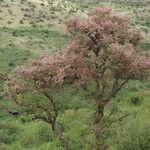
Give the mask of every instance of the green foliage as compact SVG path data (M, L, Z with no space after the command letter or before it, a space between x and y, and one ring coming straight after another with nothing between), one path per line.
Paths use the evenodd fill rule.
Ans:
M117 146L116 149L123 150L149 150L150 148L150 133L149 124L145 124L144 126L140 126L142 125L138 120L137 122L137 118L131 118L135 120L130 121L127 125L125 125L121 131L117 142Z
M61 119L60 117L60 121L65 125L65 128L63 129L66 135L68 136L69 140L69 144L72 149L72 150L83 149L90 149L91 144L90 140L91 141L93 137L91 133L89 133L89 126L90 122L89 121L89 117L91 114L91 110L85 109L79 109L78 111L70 110L66 111L64 115L62 115Z
M131 97L130 102L131 100L131 104L138 105L140 105L142 101L142 98L137 96L133 96L135 97Z
M20 127L19 126L16 122L4 121L6 122L2 121L4 122L0 122L0 145L3 144L10 144L14 142L17 138L17 137L19 130Z
M65 88L55 91L54 90L54 94L61 104L62 111L65 110L71 110L76 108L80 109L80 108L84 109L82 108L88 108L90 103L90 99L89 99L84 96L85 93L86 92L81 89L76 89L75 87L67 86L63 87Z
M43 143L50 143L52 142L54 138L50 127L46 124L40 122L36 123L35 124L34 122L30 124L26 124L26 126L23 130L23 131L20 136L20 140L19 141L21 145L25 148L33 148L37 147ZM30 133L29 131L30 128Z
M150 51L150 43L143 43L142 48L147 51Z

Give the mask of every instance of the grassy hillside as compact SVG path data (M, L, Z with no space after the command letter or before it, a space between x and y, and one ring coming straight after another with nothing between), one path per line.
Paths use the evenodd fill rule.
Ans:
M72 16L79 16L84 15L87 11L93 7L102 6L108 6L113 8L117 12L123 14L127 14L131 16L132 23L135 28L141 31L143 39L141 44L146 53L150 53L150 4L149 0L143 0L142 2L139 0L129 1L123 0L121 1L81 0L15 0L0 0L0 74L6 74L13 70L16 66L21 65L41 56L46 53L51 53L59 51L65 47L71 38L65 33L65 20ZM108 141L111 145L111 150L150 150L150 102L150 81L141 83L142 82L134 81L127 85L124 91L120 92L116 102L117 103L111 105L115 111L124 113L125 112L129 113L129 116L111 127L111 134L108 139ZM0 150L61 150L61 147L58 141L54 138L50 127L46 124L40 121L32 121L30 116L26 114L22 114L19 116L12 116L4 111L8 108L13 110L9 101L0 95ZM83 91L76 91L76 89L66 87L58 93L58 97L68 102L65 107L78 106L80 110L68 109L59 118L65 126L63 130L65 134L69 137L72 150L92 150L93 148L91 144L93 140L93 134L89 132L90 124L89 118L92 112L89 106L90 102L88 97L84 97ZM2 86L3 81L0 81L0 92L4 91ZM63 90L67 91L65 95ZM81 99L80 103L77 102Z

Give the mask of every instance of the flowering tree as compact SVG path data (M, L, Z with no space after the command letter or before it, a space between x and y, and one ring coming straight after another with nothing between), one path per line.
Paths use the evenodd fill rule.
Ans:
M50 124L55 135L60 141L64 149L68 150L68 143L61 131L58 120L59 111L61 110L60 102L53 96L53 92L59 89L65 84L82 86L84 84L86 90L86 85L91 81L95 83L95 88L87 92L89 97L94 101L95 105L94 122L93 121L94 127L93 129L95 137L95 150L101 150L106 149L105 141L104 139L105 133L103 121L105 108L110 101L112 101L117 94L127 82L133 79L138 79L142 80L146 78L148 74L148 70L150 69L150 57L145 55L140 52L139 44L140 40L140 34L137 32L132 30L129 25L129 18L118 16L112 13L110 9L103 8L99 8L89 13L87 17L79 19L71 19L67 24L67 29L73 36L73 40L61 54L56 54L49 56L44 56L40 59L35 61L28 65L19 68L12 74L8 78L6 82L6 92L13 98L13 102L21 108L31 114L32 114L34 119L41 119ZM22 97L26 93L37 93L46 97L40 101L30 101L26 98Z
M68 142L61 131L60 127L62 126L58 121L59 111L61 111L60 104L60 102L53 96L52 91L55 90L59 89L62 85L62 80L64 76L64 72L63 67L66 66L67 68L68 60L64 59L60 54L55 54L57 55L49 56L43 56L41 59L34 61L30 64L26 66L19 67L15 72L10 75L9 76L5 84L6 86L6 93L10 96L12 101L23 111L27 112L33 116L33 119L39 119L51 125L52 130L56 138L58 138L64 149L64 150L68 150L69 149ZM35 97L37 95L43 100L30 100L28 95L32 93Z
M150 68L150 57L143 54L140 50L139 43L141 38L139 32L133 30L129 24L129 18L122 16L118 16L112 13L111 9L105 8L99 8L90 12L87 17L79 19L71 19L67 24L67 29L74 37L73 41L68 48L68 52L67 55L74 52L74 55L83 56L82 58L83 62L86 62L87 69L83 66L81 62L77 62L80 67L81 63L80 73L83 75L80 81L87 81L91 80L95 82L95 88L90 94L89 90L87 94L93 98L95 102L94 125L95 145L95 150L101 150L106 149L106 145L104 140L105 135L105 131L103 123L104 111L108 103L114 99L123 86L131 80L143 80L148 76L148 72Z
M52 130L56 138L58 138L64 150L69 150L68 142L61 131L62 124L58 121L58 117L62 109L61 106L61 102L57 100L53 93L61 88L65 83L70 85L74 83L78 83L80 79L85 76L86 70L88 69L85 62L83 60L82 56L75 55L74 53L68 53L67 49L63 54L59 53L50 56L46 55L42 57L38 60L33 61L32 63L25 66L18 67L14 72L10 74L5 82L5 94L9 96L14 104L20 108L23 111L33 116L33 119L39 119L51 125ZM36 97L40 97L40 99Z

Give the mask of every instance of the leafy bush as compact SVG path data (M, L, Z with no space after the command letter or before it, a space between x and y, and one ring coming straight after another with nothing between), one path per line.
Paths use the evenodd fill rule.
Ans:
M150 131L148 127L146 128L141 129L141 131L136 130L136 132L130 132L128 131L127 135L128 133L127 137L120 141L121 142L119 146L119 150L149 150L150 148Z
M29 125L29 123L27 126L21 134L20 137L20 143L23 147L28 148L33 148L37 147L42 144L44 143L51 142L52 142L54 138L51 130L49 126L44 123L39 122L37 123L33 123ZM29 133L29 129L30 127L30 131Z
M131 104L137 105L140 105L142 101L142 97L138 96L133 96L133 98L132 96L130 100Z
M13 121L13 123L11 122L3 121L5 122L1 122L0 125L0 144L9 144L15 141L19 130L19 125L14 123Z
M130 122L123 124L119 131L118 128L116 133L118 134L118 135L116 143L117 143L116 149L119 150L149 150L150 148L150 132L149 123L146 123L145 120L137 118L134 114L130 119Z

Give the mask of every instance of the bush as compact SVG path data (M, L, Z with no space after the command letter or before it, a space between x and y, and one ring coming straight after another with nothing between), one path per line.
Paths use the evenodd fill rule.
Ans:
M141 121L139 118L135 118L135 116L133 116L127 124L124 124L120 129L122 130L118 130L118 128L116 133L119 135L117 138L115 138L117 145L115 149L120 150L149 150L150 148L150 132L149 123L147 123L141 124L145 121L142 119Z
M134 96L130 98L130 100L131 104L138 105L139 105L143 102L142 101L143 98L139 96Z
M9 122L5 121L7 122L1 122L0 125L0 145L3 144L9 144L15 141L19 130L19 126L13 122L14 123Z
M40 122L34 122L30 124L27 124L27 127L25 127L23 132L21 133L20 138L20 143L23 147L27 148L31 148L40 147L38 146L44 143L50 142L51 143L54 139L51 129L47 124ZM29 131L30 128L30 133Z
M132 132L127 134L129 134L128 138L127 136L125 140L124 138L124 142L123 140L121 144L120 142L120 145L119 150L149 150L150 148L150 132L148 128L143 128L140 133L139 133L138 129L136 132L132 133Z

